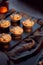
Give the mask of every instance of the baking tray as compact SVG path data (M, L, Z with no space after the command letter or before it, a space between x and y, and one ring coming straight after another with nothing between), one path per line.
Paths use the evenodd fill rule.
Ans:
M42 27L37 23L38 19L34 18L23 12L16 11L15 9L11 9L11 11L10 9L8 13L3 16L6 16L2 19L7 19L11 21L9 16L13 13L15 14L16 13L20 13L18 14L22 15L22 20L20 21L20 25L19 26L23 27L21 23L23 21L27 19L33 20L35 23L35 24L32 29L32 32L30 33L26 33L24 32L22 36L22 39L18 40L12 40L10 44L8 49L6 50L8 51L12 49L21 41L27 37L31 35L36 31ZM4 32L7 33L11 34L11 33L7 31L8 32ZM4 33L3 31L2 33Z
M22 36L22 39L18 40L12 40L10 44L8 49L3 49L7 51L8 52L6 52L9 57L10 58L16 60L24 57L30 55L39 49L42 43L41 41L39 44L39 41L36 48L35 46L34 50L33 48L31 52L29 51L30 52L27 51L22 54L20 55L22 56L19 56L15 58L14 58L11 56L10 57L10 52L11 50L11 54L12 56L12 50L15 49L16 46L23 42L23 40L27 39L29 37L35 33L35 31L36 33L38 29L39 31L42 27L43 28L40 24L36 23L38 22L38 19L28 15L29 14L23 13L25 12L16 11L15 9L11 9L11 11L10 9L8 13L3 16L6 16L2 19L7 19L11 21L9 17L10 15L14 13L15 14L16 13L20 13L18 14L22 15L23 18L22 19L20 22L24 21L24 20L29 19L34 21L35 23L35 24L32 29L32 32L30 33L26 33L24 32ZM12 34L11 33L7 31L6 33ZM42 36L43 35L39 35L40 39ZM20 25L19 26L23 27L21 24L21 22ZM4 32L3 31L3 33L4 33ZM37 42L36 41L36 43L37 43Z

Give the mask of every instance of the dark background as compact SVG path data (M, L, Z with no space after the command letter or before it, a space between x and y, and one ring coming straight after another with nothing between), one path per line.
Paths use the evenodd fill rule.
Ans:
M35 4L35 3L39 3L39 2L35 2L35 3L32 2L33 0L9 0L10 1L10 3L11 4L10 7L12 7L15 8L16 10L22 11L28 13L30 15L35 17L40 17L43 18L43 6L42 6L42 2L40 2L40 5L39 4L37 5L37 4ZM38 0L38 1L42 1L42 0ZM31 1L31 2L27 2L27 1ZM24 3L24 1L26 2ZM33 4L32 3L33 3ZM40 6L41 5L41 6Z

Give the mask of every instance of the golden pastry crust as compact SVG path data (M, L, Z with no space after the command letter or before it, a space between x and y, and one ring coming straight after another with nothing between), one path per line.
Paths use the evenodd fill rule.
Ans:
M9 20L1 20L0 23L0 27L2 28L6 28L10 26L11 24Z
M28 19L22 22L23 26L28 27L32 27L34 25L34 21L31 21Z
M11 41L11 36L9 34L3 33L1 34L0 35L0 42L5 43L5 44Z
M21 27L17 26L16 27L12 27L10 30L11 33L15 35L21 35L23 33L23 29Z
M16 22L22 19L22 16L19 14L12 14L10 17L13 22Z

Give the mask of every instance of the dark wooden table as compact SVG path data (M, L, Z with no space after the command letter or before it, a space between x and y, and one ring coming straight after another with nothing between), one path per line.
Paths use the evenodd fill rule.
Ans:
M23 2L16 0L10 0L10 5L9 6L10 8L14 8L19 11L21 11L27 13L29 14L27 15L33 16L39 18L43 18L43 13L35 9L34 10L34 6L33 8L29 5L27 5ZM9 65L35 65L35 62L40 54L41 50L40 51L40 52L35 55L33 55L30 59L29 57L24 60L23 61L16 64L15 63L11 61L11 64ZM3 58L6 62L6 59L4 59L4 56L0 61L1 64L0 65L5 65L7 64L3 62ZM1 57L1 53L0 55Z

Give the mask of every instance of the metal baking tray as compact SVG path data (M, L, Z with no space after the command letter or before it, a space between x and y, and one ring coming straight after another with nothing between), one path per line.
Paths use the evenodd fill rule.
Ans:
M29 15L23 12L17 11L15 9L11 9L8 13L3 16L6 16L2 19L7 19L11 21L9 17L12 13L16 14L14 13L20 13L18 14L22 15L23 18L22 19L20 22L24 21L24 20L29 19L34 21L35 23L35 24L32 29L32 32L30 33L26 33L24 32L22 36L22 39L18 40L12 40L10 44L8 49L6 50L7 49L3 49L7 51L6 52L9 57L10 58L14 60L16 60L24 57L30 55L39 49L42 43L43 42L41 42L40 43L38 38L37 42L38 41L37 43L36 41L36 47L31 50L32 51L27 51L22 54L20 54L20 55L16 57L12 57L12 50L15 49L16 46L20 44L22 44L23 40L27 39L29 37L35 33L36 31L41 29L41 25L37 23L38 21L38 19L30 16L27 16ZM11 33L7 31L6 33L12 34ZM43 35L40 36L39 34L39 38L41 38L42 36ZM20 25L19 26L23 27L21 24L21 22ZM11 54L10 56L10 52L11 50ZM32 39L34 37L33 35ZM3 31L3 33L4 33L4 32ZM41 41L42 39L40 40ZM14 53L14 52L13 51L13 53Z
M11 9L8 13L3 16L6 16L2 19L7 19L11 21L9 17L12 13L17 13L21 14L23 18L22 19L20 22L20 25L19 26L23 27L21 23L23 21L27 19L33 20L35 23L35 24L32 29L32 32L30 33L26 33L24 32L22 36L22 39L20 40L12 40L10 44L8 50L7 48L8 51L14 47L21 41L27 37L31 35L37 30L41 28L41 26L37 23L37 19L33 18L34 17L29 16L25 13L16 11L15 9ZM7 31L6 33L12 34L11 33ZM4 33L3 31L2 33Z

